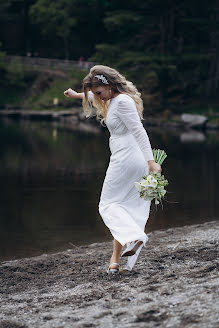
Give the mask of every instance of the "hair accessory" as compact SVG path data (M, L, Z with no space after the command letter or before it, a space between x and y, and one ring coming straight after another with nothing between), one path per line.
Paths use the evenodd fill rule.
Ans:
M96 75L93 77L95 77L100 80L103 82L101 83L108 84L109 84L106 78L107 77L105 77L102 75Z

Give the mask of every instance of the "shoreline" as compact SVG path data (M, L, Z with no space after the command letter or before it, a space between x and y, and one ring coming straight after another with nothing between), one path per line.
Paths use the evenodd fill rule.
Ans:
M0 109L0 117L5 117L15 119L43 120L52 121L57 121L70 124L74 126L80 124L84 124L98 128L98 123L94 117L88 120L80 107L75 107L70 110L61 110L57 111L55 110L33 110L5 109ZM187 125L181 121L180 116L173 115L167 118L150 116L147 117L146 124L143 120L143 124L147 127L158 127L175 128L185 130L189 129ZM219 124L207 122L205 127L191 128L198 131L213 130L219 130ZM98 133L96 129L94 133ZM90 132L90 129L87 131Z
M153 327L217 327L219 322L218 308L219 304L217 292L219 283L218 268L219 221L215 221L194 225L155 231L148 234L149 240L142 252L136 265L131 273L108 276L105 271L111 254L112 242L97 243L85 246L81 246L54 254L45 254L35 257L6 261L0 264L0 309L0 327L55 327L59 328L78 327L122 327Z

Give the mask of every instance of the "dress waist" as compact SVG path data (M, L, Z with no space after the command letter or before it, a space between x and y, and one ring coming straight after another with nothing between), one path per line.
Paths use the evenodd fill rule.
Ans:
M119 138L123 138L129 136L129 135L133 137L132 133L128 131L126 133L120 134L113 134L110 136L110 140Z
M128 148L132 149L138 147L137 143L132 133L129 132L119 135L114 134L110 136L109 141L109 145L111 152L117 151L120 150L124 150L124 148Z

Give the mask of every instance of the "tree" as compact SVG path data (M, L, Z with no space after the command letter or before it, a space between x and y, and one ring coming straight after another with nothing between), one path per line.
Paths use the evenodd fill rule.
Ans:
M95 46L95 42L101 40L104 32L103 19L104 5L104 1L98 0L56 0L51 2L50 0L39 0L31 7L30 12L31 20L37 25L39 32L51 39L55 35L58 39L62 39L65 51L65 58L69 59L72 55L77 54L84 56L91 55Z
M209 52L210 44L210 37L212 33L217 27L211 23L211 18L215 12L216 0L209 0L207 5L203 2L196 0L151 0L143 1L131 0L128 2L120 0L118 1L114 0L108 8L105 15L104 22L107 32L106 38L108 41L96 45L96 52L93 57L93 61L100 61L118 68L124 71L129 71L131 77L143 88L144 82L147 76L154 72L159 81L160 91L161 106L166 107L166 100L171 93L175 98L176 86L187 99L193 96L195 92L201 96L204 95L209 66L212 57Z
M68 59L69 57L69 38L71 33L72 27L76 25L76 18L71 16L72 11L75 1L61 0L63 1L55 1L51 2L50 0L39 0L31 7L30 12L31 17L35 23L42 26L42 33L45 35L50 35L55 34L60 37L63 41L65 50L65 58Z
M34 32L32 27L29 21L29 7L37 0L12 0L4 1L0 0L0 38L2 42L4 49L10 54L18 54L26 55L27 52L30 52L34 41Z

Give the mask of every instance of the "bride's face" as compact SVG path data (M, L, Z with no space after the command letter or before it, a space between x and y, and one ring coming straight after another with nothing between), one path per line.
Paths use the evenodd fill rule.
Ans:
M100 86L96 87L93 87L91 90L95 96L99 98L104 101L106 101L110 99L111 98L111 94L110 87L108 86Z

